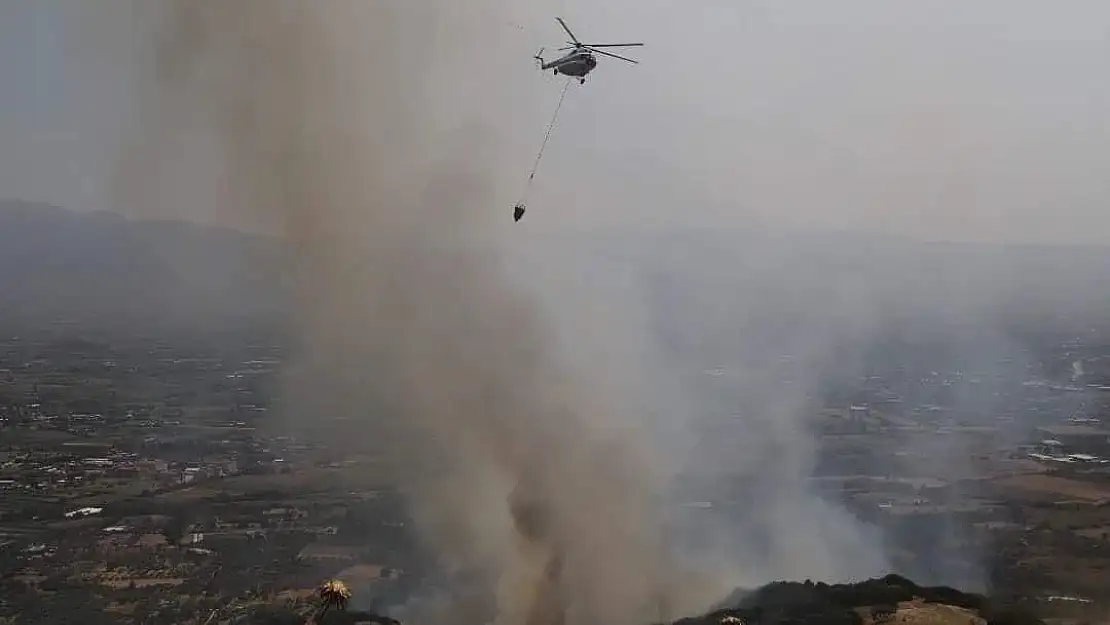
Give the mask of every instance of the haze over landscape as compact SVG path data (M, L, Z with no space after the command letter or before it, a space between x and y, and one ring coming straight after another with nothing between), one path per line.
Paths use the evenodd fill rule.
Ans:
M1106 408L1101 378L1110 299L1109 108L1107 9L1093 2L1067 13L1034 3L707 3L682 7L657 2L455 3L103 0L97 3L3 3L0 10L0 203L0 319L15 337L31 327L68 326L81 335L237 342L236 334L273 333L284 354L259 435L297 438L358 466L332 483L382 482L399 490L431 582L382 605L404 621L641 625L705 612L733 591L781 579L847 581L895 573L983 592L1011 584L978 523L1036 525L995 478L1036 473L1023 454L1036 429ZM573 85L521 224L508 218L561 82L534 70L529 55L561 40L552 15L563 15L583 39L646 41L636 67L603 61L584 86ZM860 479L914 484L911 507L938 506L919 522L875 516L901 504L857 485ZM295 464L309 476L323 460ZM983 506L967 522L960 506Z
M522 175L516 162L533 154L558 90L556 79L536 74L530 57L540 46L553 47L565 38L552 17L561 14L585 39L645 41L651 44L635 52L641 65L602 64L588 88L572 94L539 183L549 216L528 228L658 225L662 227L747 225L752 219L806 228L880 230L919 238L1107 243L1102 166L1108 154L1107 42L1101 27L1108 17L1102 2L1080 0L1065 11L1038 2L997 0L894 5L876 0L851 0L839 3L703 2L693 5L614 0L598 3L567 0L524 5L483 1L437 22L433 8L421 14L396 2L376 3L406 30L388 44L390 75L353 48L339 52L353 92L414 101L403 80L426 80L436 103L426 117L450 126L465 118L482 124L511 167L493 170L511 203ZM4 83L0 185L6 195L72 207L123 210L107 195L111 153L136 115L135 72L152 59L141 52L142 21L159 9L129 0L102 0L95 8L72 2L4 2L0 24L0 79ZM178 159L199 159L208 139L199 133L176 144ZM86 46L88 21L114 23L117 35ZM223 209L175 206L174 217L224 218ZM357 119L362 128L384 125L382 109L370 106ZM482 49L482 71L470 61ZM343 2L322 10L349 10Z

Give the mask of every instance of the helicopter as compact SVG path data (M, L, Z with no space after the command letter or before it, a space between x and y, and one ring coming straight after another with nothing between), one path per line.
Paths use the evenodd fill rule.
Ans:
M607 44L582 44L569 28L562 18L556 17L558 22L571 38L569 45L558 50L571 50L567 54L551 61L545 61L542 56L543 48L533 57L538 61L541 70L552 70L554 75L562 74L571 77L578 78L580 84L584 84L586 77L597 65L595 53L619 59L634 64L639 62L634 60L595 48L610 47L626 47L643 46L643 43Z

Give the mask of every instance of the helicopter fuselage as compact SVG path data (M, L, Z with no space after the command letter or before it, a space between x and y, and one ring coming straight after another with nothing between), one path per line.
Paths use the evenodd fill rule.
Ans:
M583 78L593 70L597 66L597 61L593 54L587 51L574 51L557 59L542 64L540 69L547 70L554 70L555 73L578 78Z

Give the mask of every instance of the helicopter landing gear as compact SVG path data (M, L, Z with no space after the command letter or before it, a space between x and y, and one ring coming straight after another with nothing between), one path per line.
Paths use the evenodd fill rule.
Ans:
M553 75L558 76L559 72L559 71L557 68L553 70Z
M579 78L580 85L584 85L585 81L585 78L583 77L581 78Z

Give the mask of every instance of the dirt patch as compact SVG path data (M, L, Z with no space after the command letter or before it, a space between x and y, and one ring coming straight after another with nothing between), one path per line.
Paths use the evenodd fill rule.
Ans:
M159 502L169 505L175 504L177 505L200 502L211 499L222 492L213 486L193 486L191 487L177 489L159 494L157 498Z
M133 602L124 603L119 602L109 604L105 609L106 612L123 615L129 615L134 614L138 604Z
M166 544L166 539L164 535L160 534L143 534L138 541L141 547L152 548L161 546Z
M986 625L986 621L974 611L950 605L913 601L900 603L897 610L885 623L898 623L908 625Z
M19 574L13 576L13 579L30 586L35 586L48 578L44 575L31 573Z
M309 600L313 600L317 594L317 589L313 588L297 588L295 589L288 589L278 592L275 596L276 599L281 601L296 600L304 601Z
M1101 526L1089 527L1075 530L1076 535L1095 540L1106 541L1110 542L1110 525L1103 525Z
M350 584L358 584L377 580L382 578L383 567L378 565L362 564L357 564L344 569L334 576Z
M1110 501L1110 488L1102 486L1065 478L1043 475L1026 475L1004 478L994 482L997 486L1022 490L1038 493L1045 493L1090 502Z
M106 579L99 582L104 586L116 589L122 589L129 588L133 583L135 588L144 588L160 586L178 586L185 583L185 578L133 578L129 579Z

